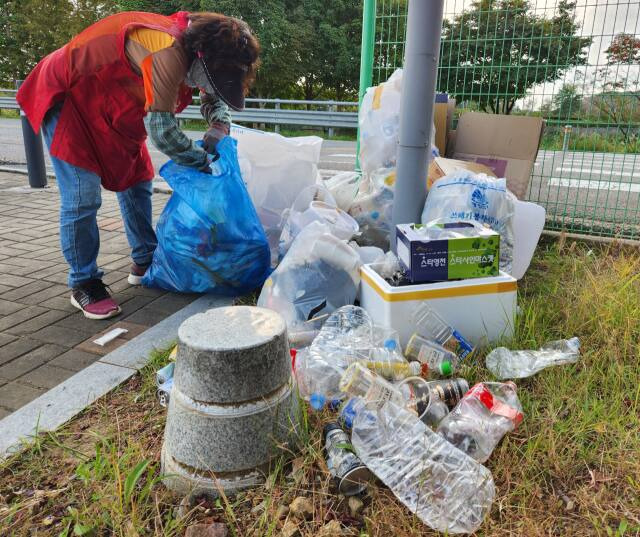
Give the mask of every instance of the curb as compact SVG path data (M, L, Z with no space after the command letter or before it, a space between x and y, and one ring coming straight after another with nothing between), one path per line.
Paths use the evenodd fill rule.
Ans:
M215 307L232 305L232 299L210 295L204 295L193 302L113 351L0 421L0 461L25 449L32 443L38 433L55 430L75 416L95 401L132 376L148 362L150 351L166 346L177 338L178 328L184 320L193 315Z

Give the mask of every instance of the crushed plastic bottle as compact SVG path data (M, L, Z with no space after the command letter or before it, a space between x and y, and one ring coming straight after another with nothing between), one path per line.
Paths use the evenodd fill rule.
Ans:
M495 494L495 487L491 472L435 433L412 413L390 400L375 411L366 408L357 410L353 423L352 443L358 455L371 471L395 494L397 498L431 528L451 534L471 533L477 530L490 510Z
M504 347L496 348L486 356L486 367L499 379L509 379L526 378L550 366L574 363L580 358L580 340L576 337L566 340L561 340L549 342L536 351L530 350L513 351Z
M349 366L357 362L376 362L379 368L388 368L387 364L396 363L407 363L399 350L398 337L397 332L389 329L382 329L374 335L374 326L368 313L361 308L354 306L344 306L331 314L309 348L298 351L295 372L301 396L309 401L312 408L319 410L329 403L342 399L344 395L339 388L340 378ZM380 342L384 346L376 347Z
M422 303L417 309L414 315L414 319L417 333L427 339L431 339L456 355L460 361L470 357L474 351L474 347L455 328L451 326L435 311L426 304Z
M459 361L457 355L437 343L418 334L413 334L408 343L405 352L406 359L412 361L416 361L427 365L433 374L438 374L442 376L450 376L457 368Z
M505 383L478 383L471 388L456 407L443 419L437 429L437 433L478 462L485 462L490 456L493 450L505 434L515 429L523 419L522 409L516 393L516 387L513 382Z

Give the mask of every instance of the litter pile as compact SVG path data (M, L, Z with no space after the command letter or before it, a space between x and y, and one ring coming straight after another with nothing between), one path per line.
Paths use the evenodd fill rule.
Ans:
M525 419L513 379L528 377L551 365L575 362L580 354L578 338L549 343L537 351L511 351L501 346L487 355L487 367L501 382L485 381L472 386L460 376L461 365L474 364L476 348L509 337L513 332L518 281L531 261L544 221L544 209L517 198L525 189L537 147L475 147L468 141L478 115L459 123L458 150L453 159L438 156L450 150L448 134L434 131L441 150L432 145L434 164L424 172L429 191L420 222L391 226L391 215L394 193L402 72L398 69L386 83L368 90L360 110L362 176L347 171L321 183L316 169L320 146L312 138L283 142L283 137L239 129L240 168L258 217L267 234L258 244L268 243L274 269L262 286L257 305L278 312L286 322L296 382L301 397L315 410L329 409L337 417L324 428L326 462L342 495L360 494L376 477L430 528L449 533L470 533L476 531L491 508L495 493L492 473L484 465L501 439ZM157 372L160 404L168 404L172 382L172 365ZM538 142L542 123L527 117L530 133L524 140ZM500 135L484 137L498 139L513 125L490 120L490 124ZM388 251L395 240L397 256Z

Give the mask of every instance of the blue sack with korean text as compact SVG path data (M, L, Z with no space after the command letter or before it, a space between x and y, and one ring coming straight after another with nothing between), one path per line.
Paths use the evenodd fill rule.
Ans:
M173 189L173 194L164 209L157 224L158 246L154 254L152 264L144 276L143 285L181 292L211 293L236 297L261 286L270 273L270 252L266 237L240 173L235 139L227 136L217 144L218 158L212 165L212 175L170 161L161 167L160 174Z

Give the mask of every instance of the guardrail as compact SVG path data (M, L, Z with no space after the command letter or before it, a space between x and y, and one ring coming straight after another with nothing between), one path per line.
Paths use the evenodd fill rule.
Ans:
M231 111L233 122L238 123L260 123L277 125L313 126L332 129L337 128L357 128L358 122L357 106L356 102L332 101L312 101L281 99L255 99L251 98L246 100L248 106L241 112ZM0 109L19 109L15 96L16 90L0 89ZM175 117L181 120L202 119L198 105L190 105L182 112ZM339 108L351 108L353 111L339 111ZM302 106L308 109L290 108Z

